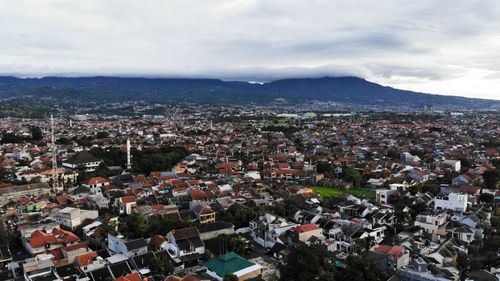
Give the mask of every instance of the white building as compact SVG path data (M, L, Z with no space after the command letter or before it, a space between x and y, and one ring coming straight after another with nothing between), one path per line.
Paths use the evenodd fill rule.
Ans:
M64 161L63 160L62 166L65 167L73 169L77 169L80 167L84 168L86 172L92 172L96 170L103 161L97 158L88 152L87 151L83 151L76 154L72 157Z
M71 207L67 207L54 214L54 219L59 223L72 229L79 226L85 219L97 219L98 215L98 210L84 210L76 208Z
M442 228L446 225L447 221L447 215L443 213L436 216L428 215L418 215L416 218L414 225L422 227L427 233L432 233L440 228Z
M445 160L440 163L445 166L451 167L451 169L457 172L461 170L461 164L460 160Z
M398 192L397 190L387 189L377 189L376 192L376 201L381 204L385 204L388 203L390 198L392 197L396 197Z
M467 205L467 195L463 194L454 193L450 193L447 198L443 199L440 199L436 198L434 202L434 208L437 210L442 209L446 209L450 210L463 212L466 211Z

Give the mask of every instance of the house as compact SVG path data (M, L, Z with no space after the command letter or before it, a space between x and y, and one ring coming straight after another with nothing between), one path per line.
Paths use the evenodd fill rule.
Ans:
M38 223L33 223L25 225L19 226L21 238L24 240L28 240L34 232L39 231L41 231L46 232L50 234L53 229L60 227L60 223L54 222L42 222Z
M119 278L114 279L114 281L144 281L141 278L140 274L138 272L134 272L134 273L129 274L125 276L117 277Z
M476 232L475 231L475 230L470 227L466 225L461 225L463 226L456 227L452 229L448 230L448 231L452 233L452 237L453 237L468 244L469 244L474 241Z
M440 163L441 167L442 166L451 168L453 171L458 172L459 172L461 168L461 164L460 160L445 160Z
M361 226L355 223L350 223L339 226L336 226L329 230L328 235L330 242L334 242L327 247L331 251L339 251L348 253L357 251L358 247L355 242L358 239L364 234L364 232Z
M416 218L414 225L422 227L427 233L432 233L437 230L440 229L444 228L444 227L447 223L447 214L443 213L435 216L431 215L418 215Z
M397 196L398 192L397 190L387 189L377 189L376 192L376 201L381 204L387 204L391 198L393 198Z
M118 210L120 214L126 214L128 215L132 213L133 208L137 205L136 198L133 196L126 196L124 197L116 198L115 201L114 205Z
M201 224L207 223L214 222L216 217L216 213L204 202L194 200L190 202L190 206L189 207L194 213L196 217Z
M372 216L372 220L373 224L392 226L395 222L396 224L396 216L390 211L387 210L383 211L376 211Z
M211 276L215 278L220 281L227 275L231 273L237 276L239 281L253 279L257 280L261 278L262 272L262 266L258 264L253 263L243 258L234 252L229 253L221 256L214 260L204 264L207 269L207 273Z
M437 210L446 209L461 212L465 212L467 208L467 202L468 202L466 194L450 193L447 198L439 199L440 198L435 198L434 203L434 208Z
M84 210L77 208L67 207L54 214L54 219L61 224L71 229L78 227L85 219L97 219L98 215L98 210Z
M61 266L55 268L55 275L62 279L63 281L78 280L84 281L86 277L85 277L81 279L78 277L82 274L81 273L73 264L69 264Z
M93 177L88 180L83 182L82 185L89 188L100 188L102 187L110 184L110 181L107 179L100 177Z
M33 232L28 240L24 240L24 245L27 251L33 255L41 253L59 248L64 247L75 244L80 241L80 238L71 232L63 230L59 228L55 228L49 233L41 230L37 230Z
M53 272L54 268L54 264L51 259L53 257L50 255L38 255L37 257L31 258L26 259L22 266L23 270L24 280L28 281L39 280L37 279L44 280L58 280L57 276Z
M95 271L93 270L99 269L105 266L106 264L105 260L101 257L99 256L97 252L89 252L91 253L86 253L78 256L76 257L78 268L84 272Z
M276 216L269 213L265 213L264 215L257 217L251 221L250 221L249 225L252 231L252 236L254 241L260 245L266 248L272 248L277 241L280 236L287 231L293 228L298 226L298 224L288 222L287 220L281 217Z
M412 178L418 182L426 182L429 178L429 174L421 170L417 169L411 169L408 174L408 176Z
M68 246L61 248L61 252L68 263L72 264L76 262L78 256L86 253L90 252L88 245L88 241L84 241L79 243Z
M398 269L396 274L399 279L404 280L434 281L443 281L458 280L458 276L447 276L433 264L429 264L420 256L411 260L408 266Z
M130 257L145 254L147 251L147 244L145 240L141 238L125 241L121 235L115 236L108 234L108 248L112 253L117 254L126 255L124 256Z
M400 154L400 159L404 161L407 164L414 163L412 162L417 162L421 160L418 156L415 155L415 156L408 152L404 152Z
M319 227L313 224L307 224L299 226L290 229L287 231L288 237L288 242L290 245L297 244L299 241L303 243L307 243L312 237L316 237L318 238L322 237L322 229Z
M198 261L204 253L205 249L205 245L201 239L199 231L196 227L190 227L182 229L173 230L168 233L166 237L167 241L172 245L175 251L174 257L179 257L183 262L188 263L194 263Z
M151 275L151 271L149 268L150 265L152 260L156 258L153 252L147 252L147 253L140 255L132 257L129 260L136 270L138 270L141 275L144 276L149 276Z
M229 235L234 234L234 225L228 222L222 221L216 221L214 222L208 223L200 225L198 229L200 234L200 238L204 241L217 238L219 234L224 234Z
M384 269L386 269L389 274L393 273L400 268L409 264L410 255L409 251L405 247L399 246L380 245L375 247L371 252L379 261Z
M27 197L28 198L32 196L37 197L41 196L41 195L50 193L52 189L51 188L48 183L31 183L33 184L19 185L15 186L11 186L0 188L0 205L6 205L9 201Z
M464 185L468 185L474 183L476 179L476 174L475 176L474 172L467 172L467 173L460 175L452 179L452 184L456 186Z

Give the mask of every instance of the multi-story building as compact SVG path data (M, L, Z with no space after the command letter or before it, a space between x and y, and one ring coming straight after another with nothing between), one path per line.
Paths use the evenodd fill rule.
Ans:
M55 220L61 224L71 229L77 227L86 219L97 219L98 215L98 210L84 210L77 208L67 207L54 214Z
M421 227L428 233L432 233L437 230L441 228L444 228L447 222L447 215L443 213L436 216L430 215L419 215L417 216L414 224Z
M445 209L462 212L466 211L467 207L468 197L466 194L450 193L446 198L440 199L439 198L435 198L434 204L434 208L437 210Z

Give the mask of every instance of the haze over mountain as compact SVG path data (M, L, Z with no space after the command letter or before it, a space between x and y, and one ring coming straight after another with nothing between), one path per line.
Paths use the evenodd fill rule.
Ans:
M333 102L358 106L410 106L416 108L426 106L449 107L472 109L492 109L500 107L500 101L428 94L396 89L391 87L382 86L357 77L331 77L276 80L268 83L253 83L238 81L224 81L216 79L147 78L97 77L76 77L72 78L62 77L24 78L8 77L0 77L0 95L4 97L24 95L28 94L32 96L41 95L48 96L53 95L58 98L69 98L94 100L98 102L107 102L123 98L143 100L153 102L186 102L228 104L262 104L290 105L312 101ZM72 91L65 91L61 89L72 89Z

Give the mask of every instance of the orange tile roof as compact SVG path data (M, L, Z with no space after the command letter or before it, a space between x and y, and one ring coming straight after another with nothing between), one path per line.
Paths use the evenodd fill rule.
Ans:
M138 272L135 272L128 275L117 278L113 281L142 281L142 280Z
M89 181L84 182L84 184L91 185L96 184L109 182L109 180L102 177L94 177L88 180Z
M305 224L307 225L302 225L291 229L294 231L300 233L314 230L319 229L319 227L313 224Z
M81 266L86 266L92 263L93 259L99 255L95 252L91 252L89 253L88 253L81 255L77 257L78 264Z

